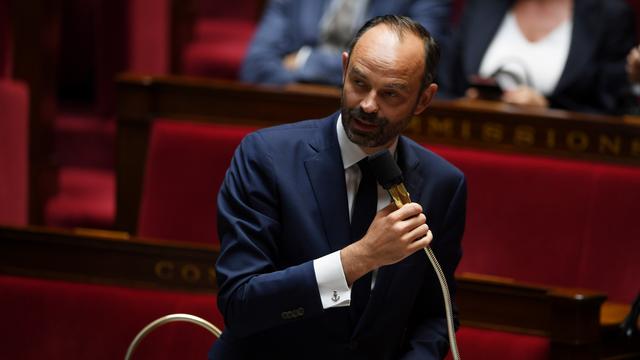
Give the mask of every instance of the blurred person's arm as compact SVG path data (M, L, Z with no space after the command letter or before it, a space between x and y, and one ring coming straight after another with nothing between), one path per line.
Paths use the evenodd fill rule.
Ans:
M285 56L299 50L292 47L292 23L291 18L292 0L272 0L268 5L248 49L240 71L240 80L253 83L286 84L295 81L293 73L285 68L283 61Z

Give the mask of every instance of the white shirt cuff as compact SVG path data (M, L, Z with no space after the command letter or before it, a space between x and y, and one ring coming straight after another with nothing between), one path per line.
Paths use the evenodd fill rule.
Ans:
M348 287L340 257L340 251L336 251L330 254L313 261L314 270L317 282L321 300L324 309L335 307L345 307L350 305L351 289Z

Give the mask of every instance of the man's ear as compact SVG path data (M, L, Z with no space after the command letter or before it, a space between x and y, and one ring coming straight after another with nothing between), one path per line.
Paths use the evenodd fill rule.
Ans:
M432 83L424 89L419 98L417 104L416 108L413 115L418 115L424 111L430 104L438 89L438 84Z
M346 78L347 68L349 60L349 55L347 52L343 52L341 56L342 60L342 68L343 72L342 76L343 84Z

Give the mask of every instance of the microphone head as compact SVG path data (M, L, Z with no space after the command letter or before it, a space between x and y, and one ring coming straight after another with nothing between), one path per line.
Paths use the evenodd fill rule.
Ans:
M384 149L368 157L368 161L372 170L376 177L378 182L383 188L387 190L396 185L398 185L403 182L402 172L388 149Z

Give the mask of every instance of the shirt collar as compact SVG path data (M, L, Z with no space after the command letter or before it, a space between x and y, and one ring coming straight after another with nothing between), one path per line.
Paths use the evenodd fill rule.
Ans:
M336 124L337 137L338 139L342 159L345 170L357 163L368 155L356 144L349 139L344 129L342 122L342 115L340 114ZM396 152L398 140L398 136L392 144L389 149L394 157L396 156Z

